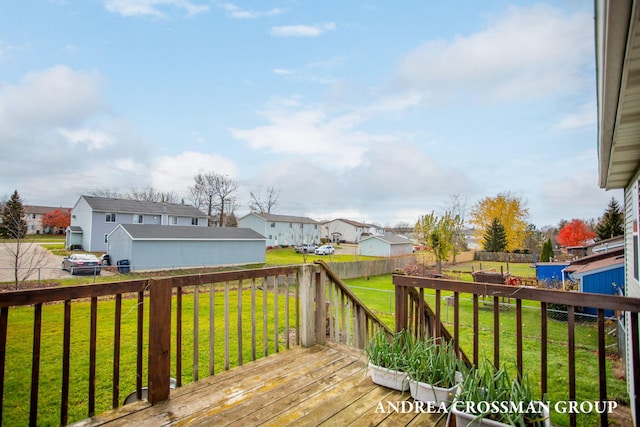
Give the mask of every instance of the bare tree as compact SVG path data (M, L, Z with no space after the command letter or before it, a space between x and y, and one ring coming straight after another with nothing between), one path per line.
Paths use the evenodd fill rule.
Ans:
M234 193L239 187L239 183L227 176L211 172L205 173L201 171L194 177L195 185L189 189L192 196L199 199L193 204L199 208L205 208L208 216L208 226L214 225L214 211L217 218L215 222L218 226L224 226L225 213L232 211L235 201Z
M161 192L152 187L153 186L148 186L140 190L134 187L131 191L126 197L138 201L146 201L166 203L176 204L179 203L179 197L173 192Z
M47 252L35 244L35 240L27 241L27 225L25 219L24 207L16 189L10 198L3 203L1 234L6 240L2 243L12 259L12 266L14 278L15 290L19 289L19 285L35 273L41 266L46 258Z
M87 192L86 194L89 196L108 198L123 198L123 194L118 191L114 189L111 189L107 187L102 187L104 188L98 188Z
M259 189L255 192L250 190L250 198L249 207L251 212L260 213L271 213L276 206L279 198L279 191L272 187L267 187L266 193L263 197L261 190Z

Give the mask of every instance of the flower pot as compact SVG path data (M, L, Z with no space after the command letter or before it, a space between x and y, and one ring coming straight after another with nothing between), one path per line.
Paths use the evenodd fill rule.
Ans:
M372 381L376 384L389 388L401 391L405 391L409 389L408 377L406 373L401 371L393 370L382 367L369 363L368 366L371 372Z
M455 418L457 427L487 427L485 426L494 427L508 427L511 425L487 418L478 418L477 415L458 409L458 405L454 404L451 409L451 413ZM549 408L546 404L541 404L542 410L543 408L542 414L544 418L543 425L547 427L551 427Z
M409 387L412 397L416 400L424 402L433 402L437 404L444 402L453 402L458 386L457 384L450 388L444 388L421 382L409 379Z

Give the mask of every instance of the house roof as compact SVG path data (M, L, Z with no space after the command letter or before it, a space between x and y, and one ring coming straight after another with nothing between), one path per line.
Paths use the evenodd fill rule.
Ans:
M45 214L54 211L58 209L64 211L70 212L72 208L62 207L37 206L31 205L26 205L24 208L25 214Z
M248 228L228 227L177 226L168 225L136 224L121 224L109 234L110 235L120 228L124 229L127 234L134 240L260 240L264 241L265 237L253 230Z
M370 239L378 239L388 243L392 245L397 244L411 244L410 240L403 236L395 235L384 235L382 236L369 236L360 240L360 243Z
M352 220L340 218L332 220L323 222L323 224L335 221L341 221L347 224L351 225L355 227L370 228L381 228L378 226L364 223Z
M601 188L612 189L625 188L640 166L640 127L637 122L640 117L640 9L632 1L618 1L596 0L596 55L598 110L598 144L599 184Z
M572 276L582 276L586 274L598 271L602 271L607 270L618 267L618 266L623 267L624 265L624 255L620 255L597 260L586 264L582 264L572 265L566 268L565 272L571 273Z
M160 215L164 214L191 217L206 217L206 214L191 205L132 200L87 196L81 196L94 211L103 212L124 213Z
M295 216L285 215L281 215L262 213L254 213L256 212L247 214L243 218L248 216L253 215L263 219L266 221L277 222L298 223L319 224L319 222L310 218L306 217Z

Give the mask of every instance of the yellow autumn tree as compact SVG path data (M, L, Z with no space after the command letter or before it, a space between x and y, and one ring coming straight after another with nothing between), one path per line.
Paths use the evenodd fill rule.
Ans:
M478 237L482 237L490 227L493 221L496 219L504 226L507 240L506 251L512 251L523 248L527 234L527 219L529 212L521 198L516 196L510 192L499 193L496 197L487 197L477 202L471 210L469 222L471 225L475 226Z

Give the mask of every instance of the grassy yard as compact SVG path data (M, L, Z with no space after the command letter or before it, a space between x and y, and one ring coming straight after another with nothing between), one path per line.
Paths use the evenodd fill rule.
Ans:
M576 350L575 355L577 400L598 400L597 371L597 330L594 322L577 318L575 334ZM554 402L568 399L567 322L548 319L548 400ZM391 275L345 281L358 297L392 328L394 327L394 297ZM523 358L524 370L532 384L540 392L540 322L539 303L531 301L523 301L523 325L524 341ZM505 307L500 313L500 360L515 372L516 350L515 307ZM607 358L608 388L609 398L628 405L628 398L624 376L619 358L615 353L616 338L614 334L607 337L607 344L612 350L611 357ZM480 322L480 356L493 360L493 310L488 299L485 304L481 299L479 316ZM473 324L471 295L462 294L460 302L460 321L461 347L470 357L473 353ZM442 292L441 311L445 325L452 331L453 324L453 307L447 305L444 298L448 293ZM599 419L594 415L578 415L578 425L598 425ZM552 422L558 425L568 425L568 415L558 414L552 411ZM433 307L435 303L435 291L425 290L427 302ZM526 277L527 269L519 266L520 275ZM615 328L615 323L607 324L607 332Z
M14 308L9 313L5 375L4 409L2 425L15 426L28 424L30 395L31 353L33 334L33 308ZM42 323L39 408L38 425L58 425L60 416L62 357L62 333L64 314L64 304L52 304L43 306ZM69 423L88 417L87 395L89 372L89 302L73 303L71 323L72 327L70 369ZM113 360L114 300L100 300L98 310L98 316L96 376L96 414L111 410ZM135 390L137 299L123 297L121 338L122 344L120 367L120 402L130 393ZM192 382L194 376L193 361L194 323L193 314L193 294L183 296L183 383ZM199 300L199 328L198 369L200 379L209 375L209 327L208 321L209 295L201 294ZM215 346L214 359L215 373L224 370L224 292L215 292ZM245 363L252 359L250 334L251 316L250 310L246 308L251 306L250 292L243 291L243 359ZM229 317L231 367L237 365L237 353L238 343L236 314ZM274 352L273 300L268 305L268 332L267 341L270 354ZM257 358L261 357L263 345L262 332L262 309L260 305L257 309ZM284 348L284 298L279 298L279 315L280 349ZM293 308L296 301L290 298L290 327L294 327L295 315ZM172 325L172 354L175 354L175 316ZM229 301L237 302L237 292L231 291ZM172 356L172 375L175 375L175 357ZM258 291L256 295L258 301L262 301L262 292ZM143 360L146 367L146 345ZM148 330L147 317L143 329Z

